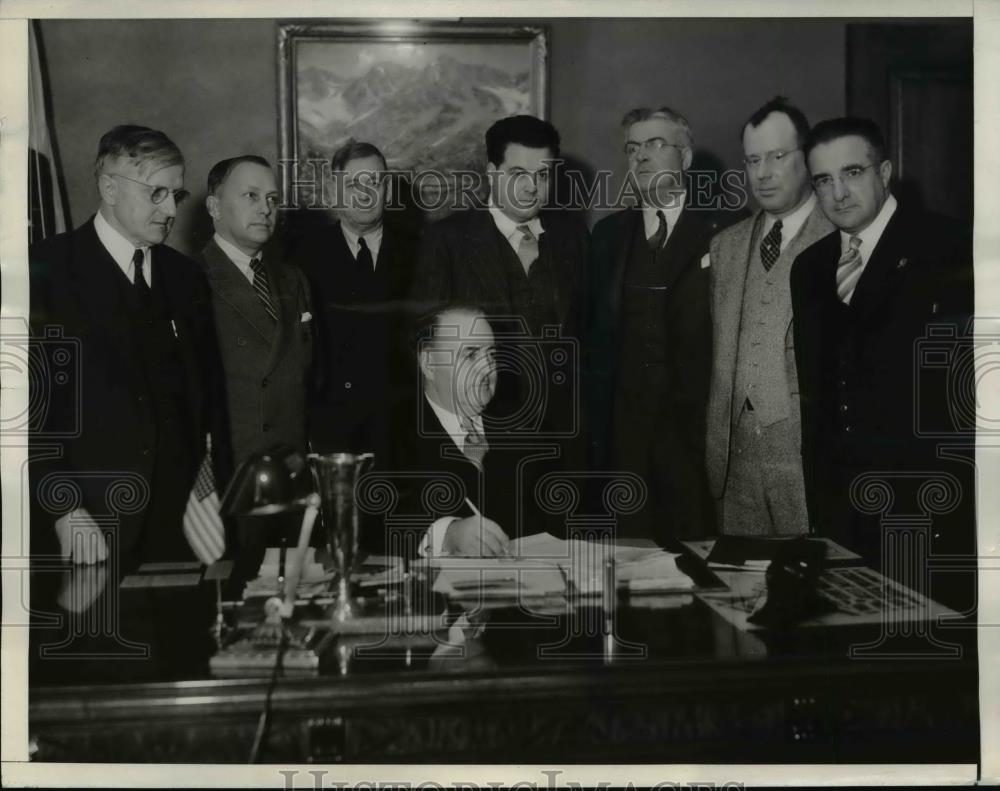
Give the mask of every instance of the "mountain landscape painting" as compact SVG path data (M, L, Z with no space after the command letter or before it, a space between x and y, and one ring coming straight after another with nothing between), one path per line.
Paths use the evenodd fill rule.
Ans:
M418 173L431 170L448 176L461 170L485 171L484 131L495 121L504 116L523 113L543 115L537 38L527 37L473 42L426 39L380 40L304 39L297 42L294 59L296 148L299 159L329 159L336 149L350 140L373 142L385 153L390 168ZM442 183L439 179L419 178L422 190Z

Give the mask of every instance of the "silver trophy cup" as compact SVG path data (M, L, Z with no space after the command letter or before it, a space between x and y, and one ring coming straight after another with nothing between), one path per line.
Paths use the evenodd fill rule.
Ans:
M334 562L336 592L332 612L332 621L336 624L350 620L354 615L350 582L357 560L359 545L360 521L355 496L358 480L370 467L374 460L374 454L333 453L325 455L311 454L309 458L312 464L321 501L321 512L329 553Z

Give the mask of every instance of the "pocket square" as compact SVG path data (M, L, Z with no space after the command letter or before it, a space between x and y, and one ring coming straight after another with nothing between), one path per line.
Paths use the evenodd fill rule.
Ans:
M700 260L700 268L705 269L710 267L710 253L706 253Z
M307 311L302 313L300 319L300 323L308 322L312 320L312 314Z

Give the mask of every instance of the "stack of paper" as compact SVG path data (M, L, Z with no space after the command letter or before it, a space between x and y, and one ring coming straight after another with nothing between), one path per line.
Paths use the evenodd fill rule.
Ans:
M280 595L278 580L280 570L280 548L268 547L256 578L247 582L243 594L244 599L262 596ZM296 594L297 598L310 598L324 593L334 576L334 571L325 572L323 565L315 561L315 548L308 546L301 576ZM287 550L284 574L288 574L294 550Z
M513 543L515 552L523 558L540 559L556 564L582 594L599 594L603 591L605 578L609 573L613 575L617 587L633 592L653 592L686 591L694 587L694 581L677 567L677 555L655 547L640 547L616 545L610 542L606 543L559 539L546 533L521 538Z
M544 599L555 596L565 596L566 582L558 566L547 561L510 557L478 558L450 557L434 559L432 563L438 573L433 587L435 591L456 599L488 601Z

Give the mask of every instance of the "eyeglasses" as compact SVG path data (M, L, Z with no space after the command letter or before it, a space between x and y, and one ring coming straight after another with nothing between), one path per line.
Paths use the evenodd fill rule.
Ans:
M150 199L153 204L160 204L172 193L175 205L181 204L190 194L187 190L183 189L172 190L168 187L149 184L129 177L119 173L111 173L107 175L119 177L151 189Z
M840 180L845 186L850 187L858 183L866 170L876 167L874 163L864 166L851 166L843 169L840 174ZM835 180L833 176L826 174L822 174L812 178L812 184L816 191L821 192L828 192L832 190L834 185Z
M655 137L642 142L628 141L624 146L624 151L627 156L635 156L640 150L647 149L653 151L657 151L661 150L665 147L671 147L682 151L686 146L670 143L663 138Z
M797 148L786 150L777 150L766 152L763 156L755 155L744 157L743 160L745 167L750 170L755 170L763 161L769 166L781 163L794 152L802 150Z

